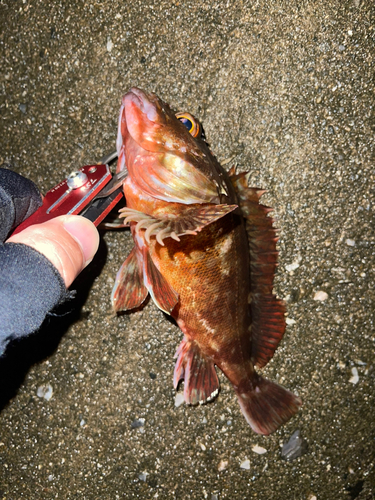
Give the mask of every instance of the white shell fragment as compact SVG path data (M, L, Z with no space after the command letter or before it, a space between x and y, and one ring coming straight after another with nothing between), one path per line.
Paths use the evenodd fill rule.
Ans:
M145 482L147 480L147 476L150 474L148 472L144 472L140 474L139 473L138 477L140 480Z
M113 48L113 44L112 40L108 37L107 41L107 45L106 47L108 52L111 52Z
M260 455L265 454L267 451L268 450L258 445L253 445L251 449L252 449L252 451Z
M38 397L43 398L48 401L52 398L53 393L53 389L51 385L50 384L46 384L38 387L37 391L37 395Z
M175 407L177 407L181 406L184 402L184 397L183 393L177 393L175 397Z
M225 470L226 468L227 470L228 465L228 461L222 460L221 460L218 466L218 471L220 472Z
M286 265L285 268L287 272L291 272L295 270L299 267L300 267L300 259L296 261L295 261L290 264Z
M356 367L353 367L351 370L352 375L349 380L349 382L353 384L357 384L359 380L359 378L358 371Z
M354 247L355 245L355 241L351 239L346 239L345 243L349 246L350 246Z
M357 365L362 366L366 366L367 364L368 363L361 361L363 360L355 359L354 362Z
M286 324L289 325L293 325L297 322L293 319L288 317L285 320Z
M245 459L240 465L240 468L246 470L250 470L250 461L249 459Z
M314 296L313 300L320 301L324 301L328 299L328 294L326 292L322 291L317 291Z

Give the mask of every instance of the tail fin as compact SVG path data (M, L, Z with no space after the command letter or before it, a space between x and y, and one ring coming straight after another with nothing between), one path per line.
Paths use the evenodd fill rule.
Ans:
M280 426L288 421L298 410L302 403L301 399L282 387L275 383L267 380L260 376L256 375L256 378L252 385L252 389L245 392L239 390L236 391L241 409L248 423L256 433L267 435L273 432Z

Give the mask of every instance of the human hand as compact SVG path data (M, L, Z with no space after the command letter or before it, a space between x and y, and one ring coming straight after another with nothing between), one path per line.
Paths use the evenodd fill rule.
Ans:
M88 220L80 216L66 215L55 218L41 224L35 224L6 239L8 235L42 205L42 199L36 187L31 181L8 169L0 168L0 357L4 352L10 340L23 337L37 330L43 322L47 314L70 297L66 289L87 264L91 261L97 250L99 242L99 235L94 225Z
M74 215L64 215L50 220L41 224L37 224L30 226L16 235L10 237L6 242L13 243L22 243L31 247L43 254L56 267L63 279L67 288L68 288L77 276L92 260L99 246L99 235L97 230L93 223L83 217Z

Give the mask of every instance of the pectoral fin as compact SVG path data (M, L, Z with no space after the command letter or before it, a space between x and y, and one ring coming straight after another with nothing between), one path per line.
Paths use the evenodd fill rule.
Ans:
M136 221L135 232L145 228L145 239L149 244L151 236L155 236L159 244L164 245L163 239L170 237L178 241L180 236L191 234L195 235L206 226L238 208L237 205L196 204L190 205L179 205L179 213L167 214L161 217L154 217L130 208L126 207L120 210L121 214L120 217L125 217L124 224Z
M144 301L148 295L148 291L144 283L142 265L142 256L137 248L135 246L121 267L117 274L115 283L111 297L112 306L115 312L129 310L140 306Z
M152 298L155 303L161 310L170 315L172 311L177 304L179 299L177 292L171 287L156 267L152 260L150 254L145 246L142 251L143 253L143 265L144 283Z
M166 313L170 314L178 302L178 294L168 283L153 263L150 255L146 247L141 250L135 246L121 267L117 275L111 298L113 309L117 312L133 309L140 306L144 301L149 293L157 306Z

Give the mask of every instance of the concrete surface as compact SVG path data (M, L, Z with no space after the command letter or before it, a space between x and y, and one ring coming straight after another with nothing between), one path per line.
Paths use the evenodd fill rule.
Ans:
M301 395L304 404L299 414L270 437L255 436L242 416L233 391L222 377L222 390L216 401L203 407L176 406L172 384L173 356L180 339L179 330L150 301L142 311L118 317L111 315L110 294L116 271L132 246L128 232L104 233L100 252L91 266L76 282L77 297L65 310L66 316L51 319L40 332L10 348L7 357L0 362L2 412L0 416L0 498L7 499L232 499L374 499L375 412L374 407L374 128L374 4L371 0L279 1L165 1L92 1L0 0L1 100L0 161L35 181L44 192L82 164L92 163L114 147L121 95L132 85L156 92L178 110L188 110L202 119L210 144L221 162L231 157L241 170L251 169L251 184L269 190L263 201L274 207L280 234L280 261L276 292L288 302L288 329L280 348L264 373ZM307 453L289 463L281 459L280 447L297 428L308 443ZM256 444L268 450L261 456L251 449ZM51 385L43 398L44 385Z

